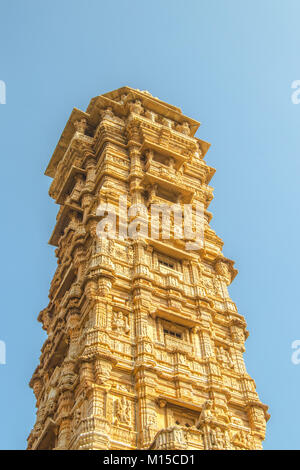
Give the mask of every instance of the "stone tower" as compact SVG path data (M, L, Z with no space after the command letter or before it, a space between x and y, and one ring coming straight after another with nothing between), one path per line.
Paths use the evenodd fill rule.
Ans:
M210 145L194 136L200 123L183 115L179 108L165 103L147 92L125 87L92 99L86 112L73 109L45 173L53 179L49 193L60 207L49 243L56 247L58 265L51 284L48 307L41 311L38 318L47 334L38 365L30 382L37 400L37 420L28 440L28 449L260 449L265 435L267 408L258 398L254 380L247 374L243 360L244 344L248 334L245 321L228 295L227 287L237 274L232 261L222 255L222 241L209 226L212 214L207 210L213 196L209 183L215 171L203 159ZM142 204L149 210L155 204L167 206L201 205L204 240L198 249L186 250L187 237L177 237L174 228L169 239L152 236L152 232L136 237L127 237L127 223L144 219L139 212L136 218L127 215L134 204ZM111 236L113 225L106 225L106 237L99 236L98 227L107 214L99 213L99 204L116 208L116 237ZM125 211L121 218L119 200L121 195L126 202ZM175 216L171 211L171 223Z

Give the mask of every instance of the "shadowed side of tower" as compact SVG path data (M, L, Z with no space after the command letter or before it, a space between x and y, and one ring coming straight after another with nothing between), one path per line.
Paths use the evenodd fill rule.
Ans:
M203 161L210 144L194 137L200 123L183 115L179 108L163 102L147 92L124 87L92 99L86 111L73 110L45 172L53 179L49 193L60 207L50 242L56 249L58 265L51 284L48 307L41 311L38 318L48 335L41 352L40 361L30 382L37 400L37 420L28 440L28 449L260 449L268 416L267 407L260 402L253 379L247 374L243 359L244 345L247 333L245 320L229 297L227 288L237 273L231 261L222 254L223 243L209 225L212 216L208 209L213 196L209 183L215 171ZM139 237L128 236L128 223L144 223L140 214L130 214L130 208L139 206L147 209L146 228L152 224L154 206L169 208L172 228L169 238L155 237L152 230ZM180 209L189 205L195 217L195 207L202 207L203 240L199 248L187 249L189 238L184 232L181 237L175 229L175 206ZM99 236L99 226L111 208L115 210L115 222L106 227L106 236ZM108 210L99 212L100 205Z

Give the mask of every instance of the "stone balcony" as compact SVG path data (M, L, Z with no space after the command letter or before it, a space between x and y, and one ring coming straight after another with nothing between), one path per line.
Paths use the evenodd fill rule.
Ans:
M156 435L153 442L148 450L179 450L187 448L187 443L186 438L184 432L182 428L178 426L173 426L168 428L160 430Z
M182 175L177 171L170 171L169 167L153 160L146 165L146 172L143 181L146 185L148 184L153 185L157 184L161 188L173 194L177 195L177 197L181 196L182 201L187 203L191 202L193 195L194 189L189 189Z
M190 344L180 339L171 336L165 335L165 341L166 349L173 352L177 351L191 355L193 351L193 346Z
M186 161L198 148L197 143L195 138L182 133L166 125L151 121L143 116L132 113L131 115L131 119L137 121L139 125L143 140L142 150L149 148L153 149L182 161Z

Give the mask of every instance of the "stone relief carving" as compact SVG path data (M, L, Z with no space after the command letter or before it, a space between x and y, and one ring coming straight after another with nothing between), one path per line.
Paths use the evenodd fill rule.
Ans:
M104 384L109 380L111 375L111 371L113 366L112 362L108 360L103 358L100 358L95 361L95 370L96 380L98 384Z
M188 123L186 122L182 123L184 124L177 124L176 129L177 131L182 133L188 136L190 135L190 127Z
M203 423L211 420L213 416L213 401L209 399L205 401L202 407L202 409L198 419L195 424L196 428L200 428L202 424Z
M231 356L230 352L226 349L221 346L222 347L217 347L217 358L220 363L225 367L234 368L234 363Z
M122 312L120 310L119 312L115 312L113 313L112 324L112 328L115 332L129 334L130 330L128 318L129 317Z
M245 430L241 430L236 433L233 436L232 440L234 444L240 447L245 448L251 448L252 442L251 435L247 432L243 431Z
M74 122L74 126L77 132L82 133L80 134L85 134L87 127L87 119L85 118L81 118L83 119L77 120Z
M112 107L109 107L102 111L101 115L103 120L107 119L115 122L119 124L124 125L124 121L120 118L114 114Z
M124 397L115 400L114 403L114 425L121 423L129 425L131 422L131 409L129 400L127 399L123 396Z
M141 100L138 100L138 99L133 102L129 103L128 107L129 107L130 112L133 113L140 115L144 113L144 108L143 108Z
M229 267L228 264L222 261L217 261L215 268L218 275L222 276L226 280L227 284L230 284L232 276L231 277L231 272Z

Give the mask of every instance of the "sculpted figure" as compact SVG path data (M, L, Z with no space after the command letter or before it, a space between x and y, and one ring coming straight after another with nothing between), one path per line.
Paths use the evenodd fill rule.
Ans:
M190 134L190 128L188 123L186 122L182 123L184 124L178 124L176 127L176 129L177 131L189 136Z
M213 401L209 399L204 402L201 412L197 421L195 424L196 428L198 428L199 429L202 423L205 422L209 421L212 417L213 403Z
M124 121L120 118L114 114L112 107L107 107L102 113L102 119L108 119L116 122L120 124L124 124Z
M122 93L121 98L119 102L122 104L124 104L126 100L127 96L127 94L123 94Z
M130 422L130 408L129 403L124 396L123 397L115 402L115 412L116 420L122 423L129 424Z
M219 361L220 362L225 366L232 368L234 367L234 364L231 357L230 353L226 349L221 346L217 350L217 357Z
M176 426L176 427L173 428L173 433L175 445L177 444L175 443L181 444L179 445L186 444L186 442L183 431L182 429Z
M113 314L112 327L115 331L119 333L124 333L128 334L130 330L127 316L125 315L121 312L116 312Z
M222 432L220 428L217 427L216 430L216 444L218 449L223 449L224 445L224 437Z
M231 281L231 273L228 264L221 260L216 263L215 267L217 274L225 278L228 285Z
M111 374L112 367L112 363L104 359L101 359L101 358L96 360L95 366L95 370L97 383L102 384L106 383L109 379Z
M114 120L115 116L111 107L109 107L103 111L102 114L102 118L105 119L110 119Z
M223 441L224 445L224 449L231 449L231 443L229 431L226 430L224 434L224 439Z
M211 429L209 434L210 442L211 447L216 447L217 445L217 435L215 429Z
M135 101L129 104L129 108L131 113L139 114L139 115L143 114L144 110L144 109L140 100L135 100Z
M202 419L204 419L211 418L212 416L213 405L213 401L209 399L204 404L201 413Z
M169 170L170 172L175 173L175 162L174 158L170 157L172 158L169 158L168 164Z
M77 428L79 425L81 421L81 410L78 408L77 408L74 413L73 418L74 427Z
M33 385L33 389L36 399L37 399L42 389L42 380L39 378L35 380Z
M236 327L234 331L233 332L233 339L238 343L239 343L243 344L245 341L245 336L243 330L240 328Z
M74 122L74 126L77 132L82 133L80 134L85 134L85 132L87 128L87 120L84 118L80 119L82 120L78 120Z
M159 185L155 184L151 186L149 193L149 200L150 202L156 197L157 189L158 191L158 186Z

